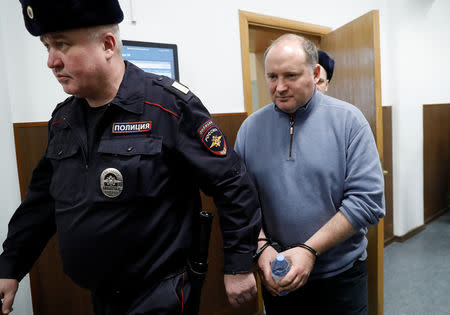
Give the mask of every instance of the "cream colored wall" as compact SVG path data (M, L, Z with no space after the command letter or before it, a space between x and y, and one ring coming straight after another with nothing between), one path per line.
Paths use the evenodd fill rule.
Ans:
M16 163L14 141L12 119L11 114L10 89L6 75L7 71L6 59L7 47L0 44L0 75L0 104L0 145L2 152L0 159L0 172L2 179L0 194L1 205L0 212L0 245L5 240L7 233L7 224L20 202L20 197L18 177ZM32 306L29 279L27 275L21 282L15 299L14 314L32 314ZM0 30L4 30L7 26L4 19L4 14L0 14ZM0 43L5 43L3 33L4 32L0 31ZM4 2L0 3L0 12L5 12L3 10Z
M393 141L393 178L394 234L400 236L405 234L424 223L423 199L423 125L422 108L423 104L446 103L450 102L450 94L448 73L450 73L450 61L448 57L450 53L450 24L448 20L450 9L450 2L445 0L426 1L418 0L398 0L390 2L384 14L384 28L383 37L385 45L382 74L383 104L392 105Z
M139 0L133 0L135 23L130 21L130 0L120 1L125 13L125 20L121 23L122 39L174 43L178 44L181 81L197 94L212 113L243 112L243 95L238 14L239 9L334 27L338 27L348 21L378 7L376 0L351 1L347 0L337 4L331 0L318 2L308 1L293 1L283 0L276 2L263 0L231 1L211 1L205 0L183 1L179 0L162 2ZM30 36L24 28L19 1L7 0L10 5L3 5L8 13L4 15L7 27L4 31L7 53L7 76L11 86L10 93L13 121L47 121L55 105L66 97L46 66L46 52L38 38Z

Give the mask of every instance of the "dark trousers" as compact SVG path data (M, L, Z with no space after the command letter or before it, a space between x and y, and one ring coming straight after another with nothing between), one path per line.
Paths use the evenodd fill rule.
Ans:
M366 315L368 311L368 273L366 261L357 261L350 269L338 275L325 279L321 279L308 281L306 285L284 296L272 296L264 287L262 292L267 315L288 314L315 315Z
M92 298L95 315L178 315L196 315L198 312L198 304L200 300L201 286L197 288L195 283L191 283L188 272L183 273L161 281L158 285L135 292L92 292Z

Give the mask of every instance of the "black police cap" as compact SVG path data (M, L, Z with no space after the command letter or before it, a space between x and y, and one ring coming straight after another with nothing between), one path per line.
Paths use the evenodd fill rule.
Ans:
M94 26L116 24L120 23L123 19L123 13L117 0L20 0L26 28L32 35L37 36L52 32Z
M334 68L334 61L325 51L319 50L318 49L319 64L326 70L327 74L327 79L330 81L332 77Z

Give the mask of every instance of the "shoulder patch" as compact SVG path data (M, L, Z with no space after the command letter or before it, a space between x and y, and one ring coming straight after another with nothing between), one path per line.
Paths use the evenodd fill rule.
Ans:
M183 85L176 81L174 81L172 85L172 87L176 88L177 89L185 94L188 94L189 93L189 89Z
M198 133L205 147L213 154L223 156L227 155L227 147L226 143L225 138L221 130L216 125L214 121L210 119L203 124L198 130Z
M163 76L158 76L157 78L153 80L154 83L164 88L169 92L173 94L184 101L187 102L193 97L193 93L187 87L176 81L167 77Z

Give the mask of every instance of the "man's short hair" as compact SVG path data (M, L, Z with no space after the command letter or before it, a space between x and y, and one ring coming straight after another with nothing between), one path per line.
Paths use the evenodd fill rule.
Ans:
M97 40L101 38L104 34L109 32L113 34L116 41L116 50L121 56L123 46L120 34L119 24L113 24L111 25L105 25L87 28L88 32L88 38L91 40Z
M264 54L264 62L266 59L266 57L269 51L280 42L291 40L297 40L304 51L306 55L306 62L310 69L312 74L318 62L318 56L317 49L314 43L307 39L301 36L294 34L284 34L271 43L271 44L266 50Z

